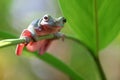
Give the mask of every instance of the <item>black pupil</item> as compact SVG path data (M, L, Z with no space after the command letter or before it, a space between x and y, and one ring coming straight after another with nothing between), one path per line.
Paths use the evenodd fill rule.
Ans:
M63 19L63 21L65 24L67 20L65 19Z
M46 17L45 15L44 19L48 19L47 15Z

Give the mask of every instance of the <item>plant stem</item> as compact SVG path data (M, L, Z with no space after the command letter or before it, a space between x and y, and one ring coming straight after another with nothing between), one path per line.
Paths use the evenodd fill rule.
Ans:
M93 59L94 60L99 72L102 79L102 80L106 80L106 78L102 67L100 62L99 58L95 56L93 51L85 44L76 38L72 36L66 35L65 37L78 43L85 47L90 53L90 54Z
M15 45L21 43L25 43L26 42L25 38L22 38L18 39L9 39L1 40L0 43L0 48L7 47L5 46ZM54 35L52 34L48 34L50 35L41 36L40 35L39 40L48 39L54 38Z
M100 73L102 80L106 80L106 77L104 71L100 62L99 58L94 58L94 60L96 64L98 67L98 69Z
M25 39L4 39L6 40L1 40L0 43L0 48L2 48L8 46L14 45L25 42Z

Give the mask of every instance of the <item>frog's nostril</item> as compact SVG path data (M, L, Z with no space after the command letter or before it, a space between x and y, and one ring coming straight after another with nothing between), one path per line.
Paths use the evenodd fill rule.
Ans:
M65 23L68 21L64 18L63 21Z

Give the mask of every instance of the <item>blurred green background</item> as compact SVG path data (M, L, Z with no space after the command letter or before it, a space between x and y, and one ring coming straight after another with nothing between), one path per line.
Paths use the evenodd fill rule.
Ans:
M64 16L68 19L68 23L67 23L62 31L63 32L77 37L85 43L94 51L96 50L95 42L95 38L93 34L96 34L93 26L92 22L94 22L93 15L94 17L93 10L93 2L88 0L86 2L83 0L71 0L71 2L66 2L69 0L64 0L63 2L60 0L60 4L57 0L0 0L0 32L4 32L15 35L15 36L19 37L20 34L24 28L28 27L32 20L39 18L40 18L45 14L49 14L54 17ZM16 46L11 46L9 47L1 48L0 51L0 80L70 80L70 78L65 74L62 71L58 70L42 60L39 59L33 56L26 55L24 52L22 56L18 57L14 54ZM60 40L57 40L53 42L48 51L52 55L53 55L68 65L81 75L82 75L85 80L101 80L100 76L96 67L96 65L90 54L87 49L83 46L71 40L65 39L64 43ZM100 34L100 52L99 57L108 80L120 80L120 57L119 59L120 53L120 39L119 28L114 28L108 27L106 28L101 28L99 29L102 34ZM104 27L109 26L112 21L109 21L107 19L111 15L117 15L118 18L116 22L120 23L119 22L119 17L118 17L120 14L116 12L116 14L115 14L114 9L114 8L119 11L116 7L112 8L112 6L108 6L113 4L111 0L109 3L106 2L110 0L98 0L98 8L100 8L100 10L99 15L103 17L98 19L100 19L99 24ZM7 35L2 35L2 33L0 33L1 34L0 39L7 38L14 38ZM116 1L113 6L117 4L118 5L117 1L120 2L120 1L116 0L114 1ZM110 31L112 33L106 33L109 32L108 28L109 30L113 29L115 31ZM104 6L101 8L101 4L102 5L107 5L107 6L108 7ZM103 26L104 22L104 21L108 21ZM112 14L107 16L110 12L113 12L111 13ZM111 19L115 21L116 18ZM107 12L104 14L105 9ZM119 23L115 25L119 26ZM114 36L112 38L108 36ZM102 1L105 2L102 4ZM59 6L61 3L61 7ZM106 38L107 35L108 37Z

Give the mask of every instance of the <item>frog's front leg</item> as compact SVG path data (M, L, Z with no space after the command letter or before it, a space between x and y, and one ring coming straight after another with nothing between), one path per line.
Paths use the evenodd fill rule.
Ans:
M34 41L38 41L38 37L34 27L34 25L29 25L29 27L27 29L31 32L32 40Z
M55 33L54 34L55 38L57 39L61 38L62 40L63 41L64 41L65 35L63 33L59 32Z

